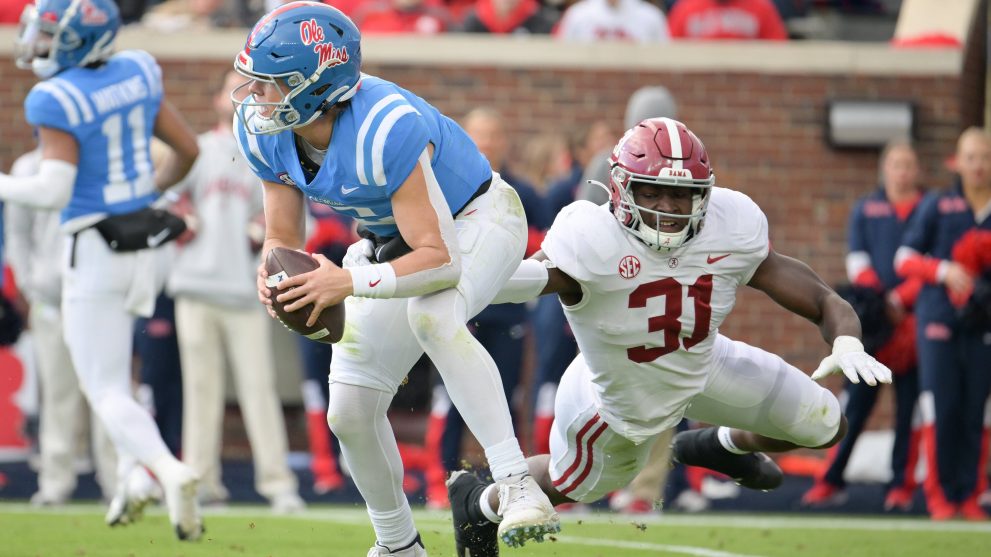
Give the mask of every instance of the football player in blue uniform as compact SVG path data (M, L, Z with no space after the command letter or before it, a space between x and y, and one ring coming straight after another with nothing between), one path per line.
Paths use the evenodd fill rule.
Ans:
M315 2L293 2L272 10L255 25L234 65L247 78L248 97L237 103L235 131L241 150L264 184L267 233L265 252L277 246L301 248L306 197L353 217L372 237L351 246L344 270L318 254L319 269L281 282L279 298L290 312L314 303L311 324L325 307L346 302L347 327L331 362L328 423L341 442L342 454L367 505L377 540L369 555L425 556L402 486L402 462L386 410L411 366L425 351L441 373L452 399L484 449L493 475L506 497L500 513L502 538L513 545L559 530L558 516L530 476L514 432L499 373L489 353L470 335L465 321L486 307L523 257L528 229L519 196L490 166L461 128L427 102L393 83L361 73L360 35L352 21L335 8ZM259 297L266 303L272 286L259 268ZM408 245L408 253L388 261L400 241Z
M24 103L27 121L38 129L42 159L36 176L13 178L0 174L0 199L44 209L62 208L62 230L70 236L64 256L62 307L66 340L81 387L117 449L120 463L117 493L106 518L110 525L125 524L138 518L152 494L150 477L136 462L149 468L162 484L172 523L180 539L197 539L203 531L195 501L197 479L190 469L170 454L151 416L131 397L132 332L135 315L150 316L165 274L158 246L181 233L181 220L149 207L160 192L186 175L198 153L195 135L177 111L164 99L161 71L155 60L143 51L126 51L110 55L121 17L113 0L39 0L26 8L18 44L18 66L31 69L42 80L31 89ZM159 169L153 169L149 148L153 133L172 148Z

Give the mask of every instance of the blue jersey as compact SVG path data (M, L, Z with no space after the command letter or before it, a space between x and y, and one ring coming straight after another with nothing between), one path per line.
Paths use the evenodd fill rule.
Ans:
M858 201L851 214L848 229L848 242L849 252L867 252L871 259L871 265L887 292L897 286L903 281L896 273L894 267L894 256L913 217L919 210L918 203L905 220L899 219L893 205L889 202L883 188L879 188Z
M72 135L79 145L78 172L69 204L62 212L63 225L78 220L92 221L102 216L132 212L150 205L156 195L150 152L150 140L163 95L161 71L153 57L144 51L124 51L113 56L104 64L96 68L73 67L35 85L25 99L25 114L29 124L61 130Z
M975 228L991 231L991 217L987 217L981 222L976 222L975 214L967 203L962 194L961 186L958 184L943 193L929 196L922 202L906 233L903 244L925 255L945 260L952 260L952 251L957 241L969 230ZM916 318L923 323L938 321L948 325L955 322L956 310L949 300L943 284L926 284L920 293L916 303Z
M242 122L248 118L234 118L235 134L242 153L257 176L263 180L296 187L309 198L353 218L377 235L394 236L399 234L392 211L391 197L413 171L421 154L429 143L433 145L432 168L452 214L461 209L482 183L491 178L491 166L460 126L419 97L390 82L364 75L359 89L336 118L326 156L315 176L308 177L301 165L293 131L289 130L269 135L248 134Z

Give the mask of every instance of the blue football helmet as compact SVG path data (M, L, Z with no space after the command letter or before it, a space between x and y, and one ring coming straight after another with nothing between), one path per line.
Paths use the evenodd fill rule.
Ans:
M278 7L261 18L249 35L244 48L235 58L234 65L236 71L249 78L274 84L285 96L278 102L260 102L241 91L249 82L234 90L230 95L237 113L249 133L268 134L307 125L335 103L346 101L357 92L361 76L360 34L354 23L338 9L318 2L298 1Z
M114 0L36 0L36 4L26 6L21 18L20 32L17 41L17 66L23 69L31 69L39 78L46 79L70 67L83 66L104 60L111 54L115 37L121 22L118 8Z

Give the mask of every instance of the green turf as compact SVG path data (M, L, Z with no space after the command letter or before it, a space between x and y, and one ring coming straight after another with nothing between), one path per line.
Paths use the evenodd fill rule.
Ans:
M562 534L543 544L530 543L523 549L502 548L502 556L610 557L615 556L779 557L975 557L991 555L991 525L957 522L936 524L923 519L886 519L847 517L790 517L755 515L669 515L645 519L606 514L582 516L565 515ZM0 556L7 557L145 557L255 556L288 557L364 557L374 538L363 511L354 507L312 507L306 514L295 517L272 517L264 507L236 507L206 514L207 533L199 543L180 543L173 538L163 511L155 509L140 524L114 529L102 525L102 508L92 505L71 506L61 510L39 512L24 505L0 504ZM431 557L451 557L454 553L449 514L418 511L415 516Z

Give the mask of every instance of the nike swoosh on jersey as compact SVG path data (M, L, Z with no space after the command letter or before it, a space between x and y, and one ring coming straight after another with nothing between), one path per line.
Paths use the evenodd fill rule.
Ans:
M721 255L723 256L714 257L710 255L707 258L707 263L709 264L713 264L733 254L727 253L729 254Z
M351 193L357 190L359 188L357 187L347 188L343 186L341 186L341 190L342 194L346 195Z
M147 238L147 242L148 246L153 248L156 247L164 241L170 232L167 228L154 235L149 235Z

